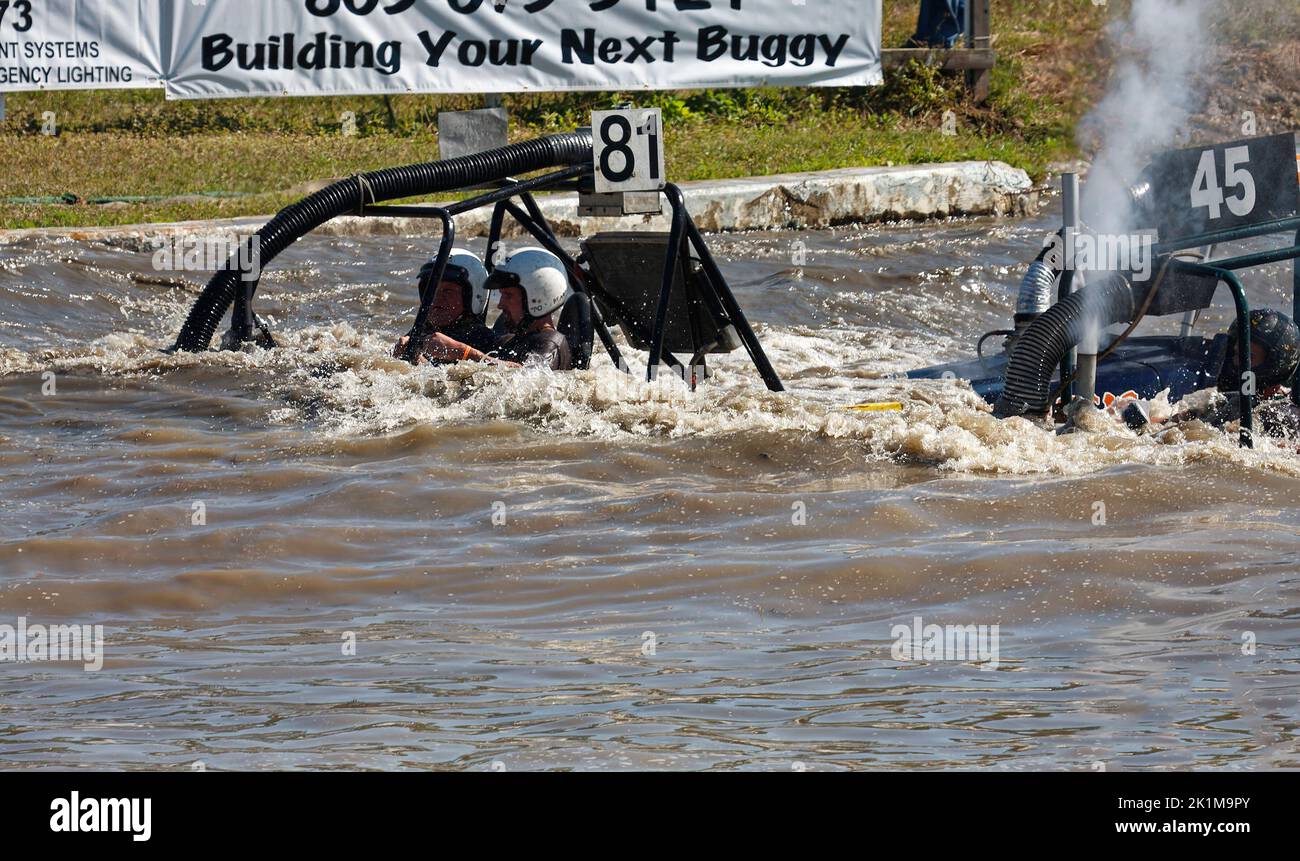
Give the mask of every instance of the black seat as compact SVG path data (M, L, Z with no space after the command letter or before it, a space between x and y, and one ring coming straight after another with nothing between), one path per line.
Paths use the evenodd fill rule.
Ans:
M574 292L564 305L558 324L558 330L566 339L570 345L572 370L585 370L589 368L593 349L594 329L592 319L592 310L590 298L585 294Z
M610 232L592 235L581 245L594 280L589 289L604 320L618 323L632 347L643 350L650 350L669 239L667 232ZM741 341L731 321L723 311L716 289L702 269L684 254L678 260L665 323L664 350L669 353L681 352L691 356L729 352L741 346Z

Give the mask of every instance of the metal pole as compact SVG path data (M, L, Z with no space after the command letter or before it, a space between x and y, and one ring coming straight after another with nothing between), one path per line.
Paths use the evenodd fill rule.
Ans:
M671 292L677 265L685 236L687 219L683 197L674 184L668 183L663 190L670 203L672 211L671 224L660 291L658 299L650 352L647 363L647 382L655 382L663 353L663 345Z
M1235 273L1221 269L1218 274L1229 286L1232 292L1237 315L1238 333L1238 366L1243 375L1252 368L1252 358L1250 320L1250 312L1243 285ZM1239 393L1241 407L1240 446L1246 448L1253 448L1253 411L1255 399L1253 392L1247 392L1243 379L1238 381L1240 386Z
M1293 216L1256 225L1232 228L1194 235L1190 237L1180 238L1158 242L1152 248L1152 253L1157 255L1205 245L1234 242L1244 239L1300 228L1300 216ZM1221 261L1214 261L1215 266L1223 265Z
M487 242L487 248L484 258L485 267L490 274L495 268L494 260L503 227L504 217L506 208L509 204L509 200L503 200L496 204L493 211Z
M1062 173L1061 184L1063 211L1063 236L1066 254L1058 289L1057 302L1061 301L1068 297L1073 290L1074 271L1072 265L1074 233L1079 226L1079 185L1077 173ZM1060 369L1061 380L1065 380L1074 375L1077 361L1077 349L1071 348L1063 358ZM1061 392L1065 405L1071 403L1075 393L1075 386L1072 384Z
M745 345L752 360L769 390L776 392L784 391L784 387L764 351L758 339L711 254L698 228L688 216L686 220L687 235L699 258L701 265L718 292L718 297Z
M1184 313L1180 328L1180 338L1187 339L1191 337L1195 326L1200 314L1200 309L1194 309ZM1211 244L1203 247L1200 252L1200 257L1203 262L1207 262L1211 259L1215 246Z
M437 285L443 280L451 251L455 241L455 228L454 221L447 209L437 209L436 212L443 224L444 231L432 274L425 285L429 288L420 298L420 303L402 358L413 364L417 363L422 335L430 313Z
M4 121L6 117L5 94L2 92L0 92L0 122Z
M1063 206L1063 226L1070 229L1077 229L1080 220L1079 209L1080 202L1079 187L1079 178L1077 173L1070 172L1061 174L1061 179Z
M1242 378L1238 380L1241 414L1239 445L1245 448L1253 448L1253 410L1255 402L1254 393L1248 393L1245 389L1244 373L1252 368L1252 357L1250 327L1250 308L1241 281L1234 272L1216 266L1175 261L1174 266L1183 271L1212 275L1228 285L1233 297L1236 314L1238 335L1237 342L1238 355L1237 360L1238 368L1242 373Z
M1075 392L1074 396L1087 402L1096 403L1096 377L1098 358L1096 351L1098 347L1094 344L1089 347L1090 352L1082 352L1077 355L1077 364L1078 372L1075 382L1070 386Z
M967 13L969 24L968 46L973 49L988 50L990 45L990 19L989 0L966 0ZM971 69L966 74L967 83L975 102L985 102L990 95L991 79L991 68Z

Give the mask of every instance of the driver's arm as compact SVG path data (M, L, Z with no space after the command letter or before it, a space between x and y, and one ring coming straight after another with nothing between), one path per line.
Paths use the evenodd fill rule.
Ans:
M454 361L474 361L501 364L509 366L518 367L518 363L500 360L488 355L477 349L454 339L438 331L430 336L425 343L422 351L421 360L426 358Z

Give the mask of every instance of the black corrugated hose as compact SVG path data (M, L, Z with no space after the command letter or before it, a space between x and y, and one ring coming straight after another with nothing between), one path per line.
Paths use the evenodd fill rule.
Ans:
M1121 275L1112 275L1099 284L1073 293L1036 318L1017 339L1007 366L1004 389L993 414L1000 418L1028 415L1044 416L1049 408L1050 382L1066 352L1077 345L1084 337L1089 316L1095 316L1097 329L1133 319L1141 297L1128 280Z
M449 191L553 167L561 167L587 162L592 158L592 137L586 131L545 137L454 159L385 169L344 179L282 210L247 242L259 241L259 256L233 254L225 267L213 276L190 312L173 349L194 352L207 350L217 327L244 284L239 260L257 259L262 268L299 238L337 216L359 212L362 205L409 197ZM250 298L257 285L248 285Z

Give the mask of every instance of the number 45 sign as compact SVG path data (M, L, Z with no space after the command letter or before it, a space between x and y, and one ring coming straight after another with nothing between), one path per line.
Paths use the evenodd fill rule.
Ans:
M657 191L665 186L665 162L662 141L662 119L660 109L628 109L592 112L592 123L595 190L600 193L620 192Z
M1300 186L1297 135L1291 133L1164 153L1155 158L1146 172L1151 184L1161 238L1168 239L1282 219L1300 214Z

